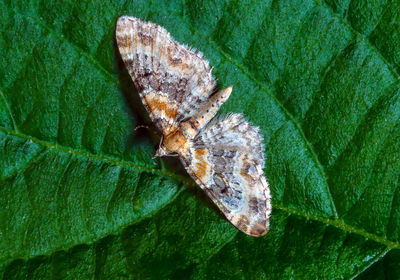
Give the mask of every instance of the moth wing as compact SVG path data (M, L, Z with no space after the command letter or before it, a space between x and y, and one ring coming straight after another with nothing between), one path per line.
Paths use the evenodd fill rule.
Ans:
M173 40L167 30L155 24L149 22L145 22L133 17L123 16L118 19L116 30L116 40L122 58L133 80L141 98L155 125L165 134L176 129L177 125L183 120L195 114L211 94L215 86L215 81L211 73L212 69L200 53L180 44Z
M181 160L189 173L219 208L231 223L244 233L254 236L260 236L266 233L269 227L269 216L271 212L271 199L269 187L263 174L264 156L263 140L258 128L245 121L241 114L231 114L206 126L204 130L193 139L192 144L186 154L181 156Z

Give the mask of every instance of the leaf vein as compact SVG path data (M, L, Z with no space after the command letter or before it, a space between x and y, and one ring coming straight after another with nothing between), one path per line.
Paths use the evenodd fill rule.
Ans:
M49 31L49 32L61 41L68 43L76 52L87 59L91 63L99 69L109 80L115 82L117 84L118 80L112 73L107 70L98 62L90 55L86 53L83 49L63 36L61 36L51 28L44 23L39 19L34 16L33 16L28 13L24 14L24 13L15 12L16 14L20 14L22 16L29 18L35 22L35 23Z
M356 234L362 236L367 239L373 240L376 242L384 245L391 249L400 249L400 243L395 241L388 240L384 237L379 236L368 232L363 229L357 228L337 219L332 219L321 217L311 214L300 211L295 209L289 208L277 203L273 203L273 208L277 209L308 219L321 222L339 229L343 230L344 232L348 232Z
M385 248L382 252L373 258L359 269L356 273L349 278L350 280L354 279L364 272L365 271L375 263L384 257L387 253L391 251L393 249L387 248Z
M18 131L18 127L17 127L15 119L12 113L11 109L9 105L9 103L4 94L2 90L0 90L0 95L4 102L6 107L7 112L11 120L13 125L13 129L16 131Z
M331 6L324 0L321 2L318 0L314 0L315 3L321 7L327 9L337 18L345 25L349 27L351 31L363 41L365 42L367 46L373 50L383 61L388 68L393 74L396 78L398 80L400 80L400 76L393 65L391 64L381 52L369 39L364 36L351 25L346 19L342 17L338 14L333 11Z

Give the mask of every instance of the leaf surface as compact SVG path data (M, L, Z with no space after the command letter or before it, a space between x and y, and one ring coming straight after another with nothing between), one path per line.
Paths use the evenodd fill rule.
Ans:
M335 1L331 0L275 1L205 1L41 1L6 1L0 7L0 199L0 274L5 279L74 279L78 278L181 279L395 279L400 277L400 121L400 45L400 4L395 1ZM174 160L152 161L156 139L148 130L133 130L137 124L149 123L133 85L122 64L115 46L114 34L116 19L125 14L155 22L165 27L179 41L200 50L209 59L221 87L233 85L234 91L221 113L240 112L261 128L266 144L266 174L274 197L270 232L262 238L253 238L240 233L224 219Z

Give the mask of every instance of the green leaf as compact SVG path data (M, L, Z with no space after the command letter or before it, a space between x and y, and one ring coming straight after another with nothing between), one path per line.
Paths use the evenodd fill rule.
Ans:
M0 274L3 279L189 279L395 279L400 278L400 52L400 4L396 1L328 0L230 1L203 0L193 1L29 1L4 1L0 7L0 247ZM146 130L133 130L139 124L150 123L116 50L114 34L116 19L125 14L155 22L167 28L177 40L201 51L209 59L221 87L233 85L234 91L221 112L243 112L247 118L261 128L266 144L266 173L274 197L270 232L262 238L254 238L241 233L225 220L174 159L157 161L151 159L157 140Z

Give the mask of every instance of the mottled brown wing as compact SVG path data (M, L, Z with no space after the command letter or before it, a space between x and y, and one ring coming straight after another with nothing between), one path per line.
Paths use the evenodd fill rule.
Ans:
M264 157L263 139L258 129L245 121L241 114L231 114L222 119L210 122L193 140L190 149L181 155L181 160L189 173L220 209L231 223L245 233L254 236L260 236L266 233L269 227L269 216L271 211L270 196L270 190L263 173Z
M211 73L212 69L200 53L177 43L164 28L149 22L145 22L133 17L123 16L118 19L116 30L117 44L123 60L136 86L141 98L155 125L166 135L170 132L175 130L180 122L198 112L200 107L209 97L216 85Z

